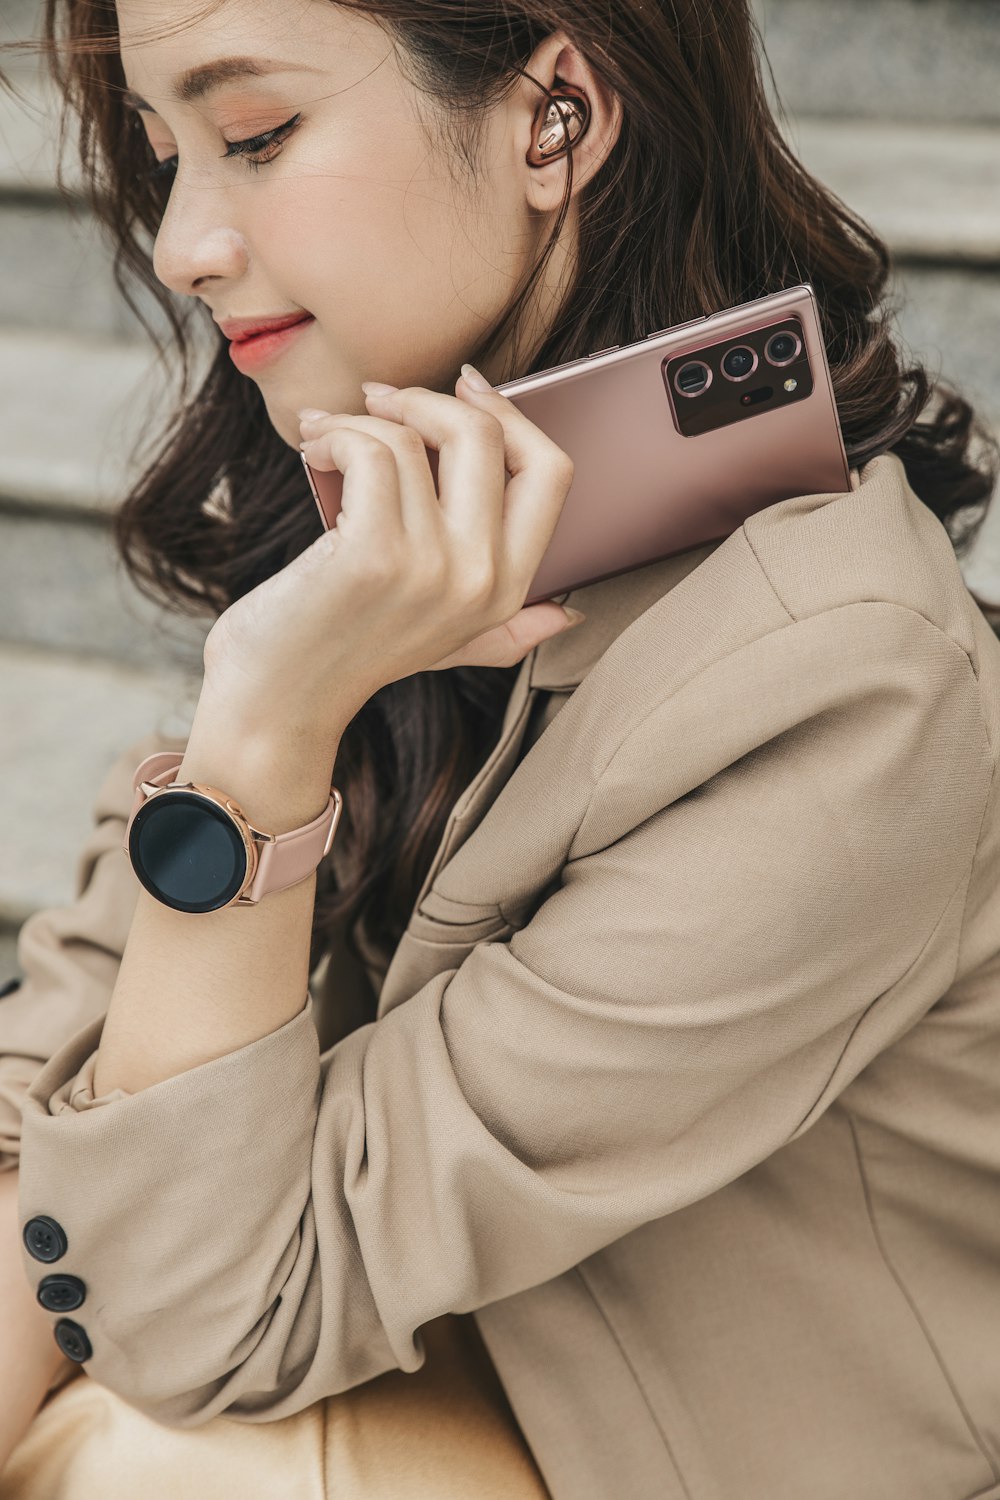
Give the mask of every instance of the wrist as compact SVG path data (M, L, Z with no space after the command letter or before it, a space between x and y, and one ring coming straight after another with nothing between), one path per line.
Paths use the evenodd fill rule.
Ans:
M322 740L311 734L296 733L281 724L248 721L221 699L206 695L203 691L175 780L211 785L237 802L252 825L277 835L297 828L317 817L328 803L340 738L339 733Z

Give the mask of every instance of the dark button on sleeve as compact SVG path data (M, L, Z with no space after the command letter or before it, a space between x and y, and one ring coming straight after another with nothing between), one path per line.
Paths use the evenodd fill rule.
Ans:
M26 1222L23 1233L23 1240L29 1254L38 1261L51 1262L59 1259L67 1252L68 1244L65 1233L57 1221L47 1216L37 1216Z
M82 1363L91 1357L93 1351L88 1337L83 1327L71 1320L63 1318L55 1325L54 1334L57 1344L65 1355L71 1360Z
M37 1288L37 1299L42 1306L51 1311L62 1312L73 1310L79 1307L85 1299L86 1288L82 1280L72 1275L60 1273L43 1277Z
M16 991L20 988L22 982L20 978L13 978L4 983L0 990L0 999Z

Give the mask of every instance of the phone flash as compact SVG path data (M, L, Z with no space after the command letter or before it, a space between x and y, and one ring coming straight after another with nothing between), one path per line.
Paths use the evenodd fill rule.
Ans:
M786 392L793 392L797 387L797 380L794 378L789 378L784 381L784 388Z

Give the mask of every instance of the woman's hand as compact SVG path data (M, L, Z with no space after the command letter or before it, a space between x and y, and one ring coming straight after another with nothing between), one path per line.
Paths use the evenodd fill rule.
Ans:
M371 415L327 414L302 423L305 457L316 470L340 469L345 477L338 523L282 570L233 604L216 621L205 644L206 681L217 691L308 736L339 732L380 687L414 673L466 664L504 666L518 663L534 646L568 626L563 608L552 601L521 607L557 523L573 474L572 460L504 396L474 390L462 377L455 397L416 386L366 398ZM425 447L437 450L437 488Z

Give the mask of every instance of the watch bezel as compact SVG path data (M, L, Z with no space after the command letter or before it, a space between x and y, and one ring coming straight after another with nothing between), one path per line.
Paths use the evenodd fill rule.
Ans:
M191 914L202 914L238 904L255 904L243 895L255 877L258 863L258 841L273 842L273 837L252 828L239 806L217 788L195 783L177 783L163 787L150 783L142 783L142 789L147 792L146 799L132 817L128 830L127 849L134 873L144 888L158 901L171 909ZM199 902L183 901L168 895L157 885L141 860L139 840L147 822L163 813L163 800L168 796L176 803L179 797L188 806L197 806L214 821L235 830L239 841L233 848L242 850L244 861L242 874L238 874L215 896Z

